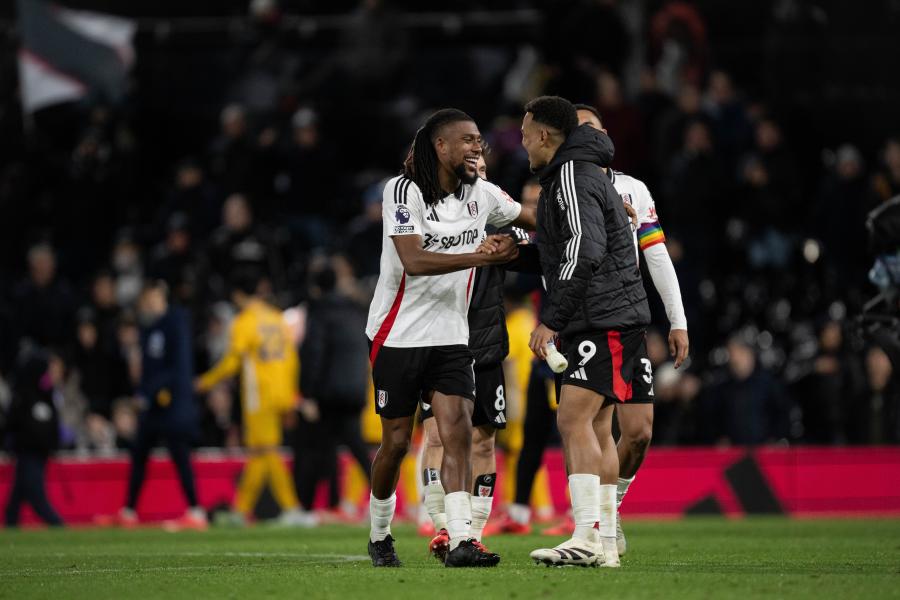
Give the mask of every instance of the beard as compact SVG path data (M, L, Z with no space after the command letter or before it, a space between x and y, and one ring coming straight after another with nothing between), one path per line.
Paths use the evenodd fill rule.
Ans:
M466 169L466 163L462 162L454 168L454 174L459 178L462 183L469 185L473 185L478 179L477 171L474 175L468 173Z

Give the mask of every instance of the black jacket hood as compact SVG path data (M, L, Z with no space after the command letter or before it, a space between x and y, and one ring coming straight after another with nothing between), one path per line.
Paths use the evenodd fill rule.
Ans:
M540 176L542 183L546 180L550 179L563 164L569 161L584 161L604 167L609 167L614 155L614 147L610 137L598 130L588 125L580 125L566 139L557 151L550 163L541 171Z

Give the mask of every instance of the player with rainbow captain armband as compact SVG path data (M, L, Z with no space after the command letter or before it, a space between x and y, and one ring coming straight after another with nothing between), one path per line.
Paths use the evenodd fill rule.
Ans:
M626 206L631 206L636 214L635 248L639 262L642 254L654 285L663 302L670 325L668 340L675 367L679 368L688 356L689 344L686 319L676 273L665 245L665 236L657 216L655 204L647 187L643 182L618 171L607 169L607 173ZM621 434L617 444L619 468L616 496L617 509L616 520L616 540L619 555L624 555L627 549L618 509L644 458L652 437L654 391L652 365L646 353L638 357L644 369L642 375L633 379L633 395L627 402L616 405L616 416ZM580 104L576 106L579 124L586 124L605 132L598 111L591 106Z

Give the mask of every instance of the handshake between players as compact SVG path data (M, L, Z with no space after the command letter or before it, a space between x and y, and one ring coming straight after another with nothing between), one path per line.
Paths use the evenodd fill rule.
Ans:
M611 424L614 406L631 400L644 377L644 331L650 320L635 247L636 214L621 200L605 170L612 157L612 143L602 130L578 125L576 107L560 97L541 97L527 104L521 133L532 171L540 177L541 192L537 207L523 207L483 176L483 141L474 120L459 110L445 109L433 114L417 132L401 175L388 181L383 194L384 233L380 273L367 323L377 413L382 423L382 441L373 463L369 554L375 567L400 565L390 527L396 504L395 490L401 462L408 449L418 406L438 457L423 461L425 504L438 532L429 548L448 567L485 567L498 565L500 557L485 547L480 538L491 509L496 473L492 455L494 433L506 425L502 362L508 347L502 309L503 268L541 272L546 289L529 347L544 360L557 342L569 360L557 360L559 393L558 423L567 464L574 521L572 538L554 548L532 551L534 561L550 565L619 566L616 493L619 464ZM486 459L472 456L472 442L491 449ZM485 344L483 331L497 332L500 344ZM536 243L520 244L529 237L517 227L537 231ZM500 323L478 323L484 313Z

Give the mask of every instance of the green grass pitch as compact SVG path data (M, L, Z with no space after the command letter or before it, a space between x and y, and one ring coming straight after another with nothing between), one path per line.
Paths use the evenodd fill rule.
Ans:
M32 530L0 532L0 599L205 598L244 600L254 598L362 598L472 598L476 599L573 598L818 598L900 598L900 520L697 519L666 522L625 521L630 547L621 569L549 568L532 564L527 553L537 547L555 544L562 539L542 536L498 536L486 542L503 557L499 568L478 570L447 570L425 554L427 543L407 526L394 528L404 568L373 570L366 554L366 529L333 525L313 530L289 530L264 527L170 534L159 530Z

